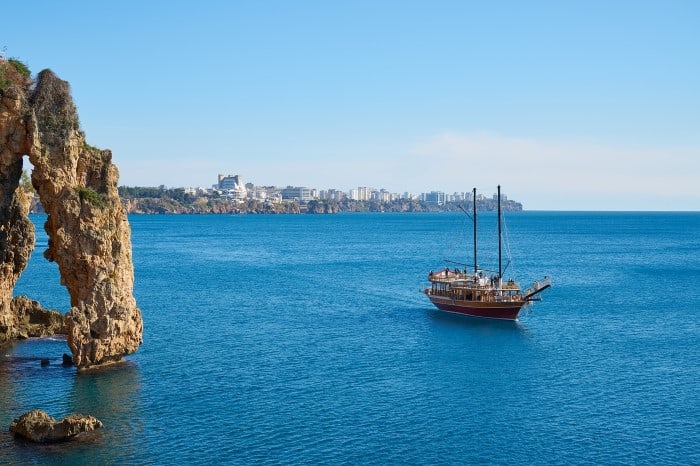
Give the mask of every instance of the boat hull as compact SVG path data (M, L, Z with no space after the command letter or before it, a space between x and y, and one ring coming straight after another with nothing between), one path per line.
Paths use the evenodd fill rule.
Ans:
M474 317L507 320L517 320L519 313L528 303L523 301L507 302L483 302L461 301L455 300L445 297L428 295L429 299L439 310Z

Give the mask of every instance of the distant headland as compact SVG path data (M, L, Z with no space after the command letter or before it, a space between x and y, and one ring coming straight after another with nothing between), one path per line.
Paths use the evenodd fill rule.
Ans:
M207 189L152 187L119 187L119 193L126 212L133 214L299 214L330 214L344 212L426 212L457 211L463 208L471 209L471 193L455 193L451 195L436 191L415 196L406 193L402 195L389 193L385 190L378 190L362 187L345 192L338 190L318 190L302 187L285 187L242 185L237 175L232 183L227 184L227 180L234 177L219 177L219 184ZM477 196L477 209L481 211L496 211L497 205L496 197ZM502 208L507 211L523 211L522 203L507 199L502 202Z
M433 191L419 195L391 193L387 191L363 187L354 188L347 192L333 189L317 190L312 188L288 186L284 188L272 186L256 186L250 183L243 185L238 175L219 176L219 182L210 188L131 187L123 186L117 188L125 211L130 214L329 214L345 212L436 212L470 210L472 205L471 192L447 194L440 191ZM498 208L495 196L477 195L477 210L482 211L494 211ZM505 198L502 202L503 211L523 211L522 203ZM42 213L42 207L37 198L32 205L31 212Z

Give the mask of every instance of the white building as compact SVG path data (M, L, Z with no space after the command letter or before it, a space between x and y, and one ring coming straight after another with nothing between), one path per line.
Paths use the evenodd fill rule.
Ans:
M367 187L357 187L359 188L354 188L349 191L349 195L350 199L360 201L368 201L371 199L372 189Z
M444 192L438 191L432 191L429 193L422 193L422 200L427 203L435 204L440 205L444 205L446 201L446 197Z
M239 200L247 198L247 190L243 183L241 175L225 175L219 174L217 188L229 198Z
M287 187L281 190L281 194L282 200L289 201L295 200L301 202L308 202L317 198L318 194L316 190L311 188L287 186Z

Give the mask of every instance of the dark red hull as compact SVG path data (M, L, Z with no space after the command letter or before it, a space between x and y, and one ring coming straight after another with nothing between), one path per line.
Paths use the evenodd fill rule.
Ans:
M520 311L524 308L527 303L522 301L510 302L481 302L457 301L444 297L427 295L432 303L439 309L443 311L475 317L508 320L517 320Z

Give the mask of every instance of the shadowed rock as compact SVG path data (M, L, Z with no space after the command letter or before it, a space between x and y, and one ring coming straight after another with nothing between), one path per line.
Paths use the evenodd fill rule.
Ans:
M36 337L40 337L67 333L64 316L57 311L43 309L39 303L24 296L19 296L12 299L10 306L16 321L16 333L18 338Z
M9 429L14 434L38 443L49 443L66 441L73 439L81 433L92 431L96 429L103 428L103 423L94 417L77 414L72 414L59 421L55 419L42 410L34 410L24 414L12 422Z
M28 83L6 64L0 61L4 76L11 84L0 92L0 343L16 338L16 319L10 307L15 283L26 266L34 246L34 227L28 216L31 195L19 186L23 166L22 155L30 151L30 139L27 132L27 117L29 110L27 97Z

